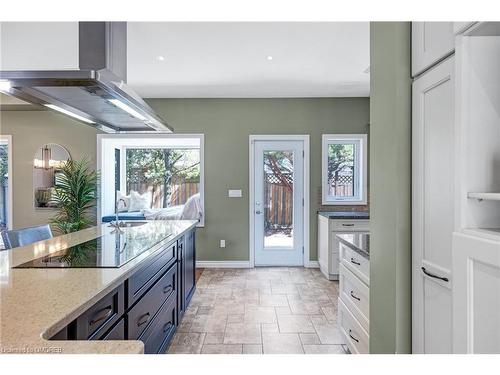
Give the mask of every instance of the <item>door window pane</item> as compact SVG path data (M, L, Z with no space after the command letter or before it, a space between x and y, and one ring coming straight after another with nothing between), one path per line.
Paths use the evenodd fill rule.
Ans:
M264 248L280 247L293 248L293 177L293 151L264 151Z

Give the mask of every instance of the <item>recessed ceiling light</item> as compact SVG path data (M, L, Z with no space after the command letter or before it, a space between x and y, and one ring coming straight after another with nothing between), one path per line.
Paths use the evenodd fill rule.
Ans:
M269 55L266 57L268 61L269 61L273 60L273 56Z
M161 55L160 55L157 57L158 61L164 61L165 59L165 57Z

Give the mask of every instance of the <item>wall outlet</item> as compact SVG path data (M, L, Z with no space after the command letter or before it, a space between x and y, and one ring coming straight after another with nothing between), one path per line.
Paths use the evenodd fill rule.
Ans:
M220 240L220 248L225 248L226 246L226 241L224 240Z

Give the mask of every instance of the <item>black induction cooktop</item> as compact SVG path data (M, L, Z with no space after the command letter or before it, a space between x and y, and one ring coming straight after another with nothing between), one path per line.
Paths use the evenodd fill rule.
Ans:
M19 265L13 268L118 268L130 261L172 235L168 234L160 233L153 233L146 231L138 231L134 230L125 232L105 235L61 250Z

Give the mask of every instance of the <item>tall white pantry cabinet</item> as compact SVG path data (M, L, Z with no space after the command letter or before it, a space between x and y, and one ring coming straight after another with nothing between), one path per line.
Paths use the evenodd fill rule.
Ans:
M413 76L412 131L412 310L413 353L500 353L500 22L448 22L438 23L414 22L412 26L412 72Z

